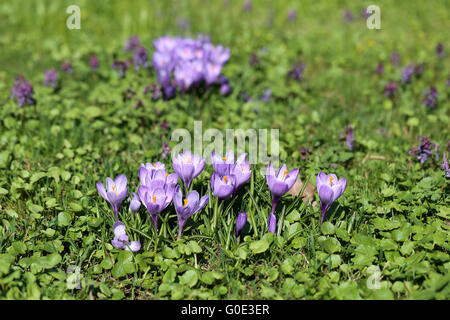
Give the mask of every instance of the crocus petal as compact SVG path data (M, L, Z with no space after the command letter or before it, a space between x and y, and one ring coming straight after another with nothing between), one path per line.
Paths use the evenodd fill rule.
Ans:
M131 250L132 252L136 252L140 250L141 246L141 243L137 241L132 241L124 248L127 250Z
M124 190L126 190L127 184L127 177L124 175L120 175L116 177L115 184L118 190L118 192L120 192Z
M122 249L124 248L124 244L121 240L120 242L117 238L114 238L111 242L114 247L118 249Z
M326 185L322 185L318 191L319 197L321 201L322 204L329 205L334 201L334 194L332 188Z
M114 233L116 238L117 238L123 235L126 235L126 227L124 223L120 221L116 221L113 226L113 231Z
M285 178L285 182L287 185L287 189L290 190L295 183L298 177L299 171L299 169L295 168L296 169L292 169L287 175L286 180Z
M106 191L102 183L101 182L97 182L96 185L97 189L99 193L102 197L103 198L109 202L108 198L107 197Z

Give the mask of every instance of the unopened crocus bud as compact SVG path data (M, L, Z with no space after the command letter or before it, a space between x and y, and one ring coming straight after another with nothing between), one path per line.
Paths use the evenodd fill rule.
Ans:
M129 211L132 211L134 214L138 212L140 208L141 204L139 197L136 193L132 192L133 197L130 202Z
M245 211L241 211L238 216L236 220L236 237L238 237L240 233L245 226L247 222L247 215Z

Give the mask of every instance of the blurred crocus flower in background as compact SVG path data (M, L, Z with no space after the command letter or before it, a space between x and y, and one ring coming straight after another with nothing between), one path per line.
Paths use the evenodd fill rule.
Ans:
M388 97L390 97L394 96L397 91L398 88L396 83L393 81L389 82L384 88L384 95Z
M395 51L391 53L391 61L393 64L393 65L397 67L399 64L399 59L400 57L398 52Z
M113 226L113 231L115 235L114 239L111 242L114 247L118 249L122 249L127 250L134 252L136 252L140 250L141 246L140 242L136 241L129 241L129 237L126 234L126 227L124 223L120 221L116 221Z
M241 211L238 215L237 219L236 220L236 224L235 228L236 232L236 237L239 237L240 233L245 226L247 222L247 214L245 211Z
M107 176L106 180L106 190L104 186L101 182L96 182L97 189L100 195L111 205L115 215L117 221L118 219L118 213L122 202L127 195L127 179L125 175L118 175L115 180L113 180Z
M316 179L316 185L320 200L321 204L321 212L322 210L321 219L321 223L323 222L325 215L332 203L336 200L342 195L346 188L347 182L345 178L342 178L338 180L336 174L331 174L327 175L323 172L319 172L319 173Z
M303 78L303 75L305 67L306 67L305 64L300 61L299 61L294 64L288 74L291 78L296 80L299 81Z
M297 13L295 9L291 8L290 10L289 8L288 15L288 20L292 22L293 21L295 21L297 17Z
M423 101L423 103L431 108L433 108L436 106L438 95L438 93L435 87L433 86L432 86L424 92L425 97Z
M176 172L181 179L186 189L190 189L193 179L199 175L203 171L205 164L205 159L200 157L199 155L193 154L188 150L183 153L178 155L172 159L172 163L174 171Z
M229 81L226 77L222 76L219 78L220 88L220 93L223 97L224 96L228 95L231 91L231 87L229 83Z
M148 56L147 51L144 47L140 46L137 50L135 50L133 57L133 59L135 67L136 70L139 71L141 66L145 68L146 69L148 69L148 61L147 63Z
M55 87L58 76L58 74L55 69L51 69L44 72L44 86L50 86L53 88Z
M436 51L439 57L442 59L445 57L443 44L441 43L439 43L436 47Z
M381 61L377 66L376 70L375 71L379 74L383 74L384 70L384 65Z
M246 2L245 0L244 6L243 8L245 12L250 12L252 9L252 1L248 0Z
M138 47L140 43L140 39L139 38L137 35L135 35L133 36L127 40L125 44L124 51L133 51Z
M414 63L409 65L403 68L402 73L402 84L406 84L406 83L410 82L412 76L413 76L415 69Z
M129 212L130 211L135 214L136 213L139 211L141 204L139 197L136 193L132 192L132 196L133 196L130 202L129 208Z
M424 164L427 160L433 153L432 147L433 148L436 154L437 159L438 157L437 151L438 145L431 142L429 138L430 137L419 137L420 145L417 147L414 146L410 149L409 154L415 157L419 160L421 164Z
M73 73L73 70L71 65L70 62L66 61L62 63L61 68L64 72L69 73Z
M36 103L36 101L33 97L34 91L32 86L31 83L22 76L18 76L15 80L15 84L13 86L11 90L11 94L10 98L12 99L16 96L19 107L23 106L25 103L29 105L32 105Z
M181 188L177 184L173 200L175 208L178 218L178 238L180 239L185 225L187 221L192 215L201 210L205 207L209 199L209 195L205 195L201 199L197 191L193 191L188 194L184 200L183 200Z
M345 138L347 146L350 149L348 150L353 150L354 136L353 130L354 130L353 126L349 125L346 130L346 136Z
M352 22L354 21L354 17L352 13L349 9L345 9L343 12L343 19L347 22Z
M446 171L445 172L445 176L446 178L450 178L450 171L448 162L446 157L446 153L444 151L443 158L443 163L441 165L442 170Z
M275 231L276 221L274 214L277 204L283 195L292 188L298 177L299 169L295 168L288 172L286 165L284 164L280 167L277 174L271 164L269 164L266 170L266 179L267 183L272 195L272 207L269 219L269 227L275 222L275 226L271 226ZM270 228L269 231L272 232Z
M91 55L90 58L89 62L90 64L91 70L95 72L98 68L99 66L99 62L96 56L95 55Z
M118 70L119 72L119 77L122 78L125 76L126 71L128 68L128 64L126 61L122 61L116 60L113 62L112 69L114 70Z
M236 193L241 187L243 185L251 178L252 173L250 169L250 165L249 161L246 161L247 153L243 153L245 154L240 155L236 161L236 163L231 172L233 176L234 174L235 180L235 186L234 193Z

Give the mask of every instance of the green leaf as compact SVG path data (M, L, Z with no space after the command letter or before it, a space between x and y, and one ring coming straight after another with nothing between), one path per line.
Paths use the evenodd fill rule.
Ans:
M182 285L186 285L190 287L191 288L197 284L198 280L198 275L196 271L192 270L188 270L181 276L180 277L180 282Z
M250 248L254 254L258 254L266 251L269 247L269 243L263 239L261 240L253 241L249 246Z

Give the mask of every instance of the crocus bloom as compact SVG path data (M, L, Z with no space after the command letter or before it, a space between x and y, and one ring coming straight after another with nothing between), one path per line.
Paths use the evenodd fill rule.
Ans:
M120 221L116 221L113 226L113 230L115 235L114 239L111 242L114 247L118 249L123 249L131 251L136 252L140 250L141 246L140 242L136 241L132 241L130 242L128 237L126 234L126 227L124 223Z
M442 43L439 43L436 48L436 51L438 55L441 59L444 58L445 54L444 56L443 45Z
M61 65L61 69L66 72L69 73L73 73L73 70L71 65L70 62L66 61Z
M216 172L214 172L211 177L211 188L213 192L218 199L223 200L227 199L228 197L232 195L235 189L235 176L233 175L225 175L223 176Z
M316 179L316 185L319 196L321 203L321 212L322 210L321 219L321 223L323 222L325 215L332 203L336 200L342 195L346 188L347 183L345 177L338 180L336 174L331 174L327 175L320 171Z
M432 86L427 90L425 92L425 98L423 101L423 103L431 108L434 108L437 102L438 94L438 93L435 87L433 86Z
M178 219L178 238L180 238L185 225L187 221L192 215L201 210L205 207L208 201L209 195L205 195L201 199L197 191L193 191L188 194L184 200L182 198L182 193L181 189L179 185L177 185L173 199L175 209L177 213Z
M185 187L189 189L194 178L200 174L204 168L205 164L205 160L198 155L193 154L188 150L183 153L176 156L172 161L174 171L176 172L181 179Z
M275 233L270 230L275 230L276 223L276 219L274 215L275 210L278 202L285 193L291 189L298 177L299 169L295 168L288 172L286 165L284 163L279 169L277 174L275 174L275 171L271 164L269 164L266 170L266 180L272 195L272 206L271 213L269 217L269 226L273 229L269 228L269 232ZM275 223L275 225L271 225L271 223Z
M245 226L247 222L247 214L245 211L241 211L238 215L237 219L236 220L236 237L239 237L239 235L242 230Z
M146 69L148 69L148 65L147 58L148 60L147 51L144 47L140 46L137 50L135 50L133 57L135 68L138 72L140 68L140 66L142 66Z
M214 152L211 153L211 162L214 169L214 170L222 176L232 174L233 171L235 166L234 157L234 152L230 149L225 155L224 157L221 157L218 153Z
M124 61L120 61L116 60L116 62L115 60L112 66L112 69L120 71L119 72L119 77L122 78L125 76L125 73L128 68L128 63Z
M248 161L245 161L246 157L247 157L247 153L244 153L238 158L234 167L232 171L232 175L234 175L235 179L235 188L234 193L236 193L243 184L244 184L250 179L251 175L250 165Z
M136 193L132 192L133 197L130 202L129 211L133 212L134 214L138 212L140 208L141 204L139 197Z
M395 66L397 67L399 64L399 59L400 57L398 52L395 51L391 53L391 61L394 65Z
M134 51L138 46L140 42L139 37L135 35L128 39L125 45L124 51Z
M99 62L96 56L95 55L91 55L90 58L90 66L93 72L94 70L94 72L98 69L99 65Z
M441 165L442 170L445 170L445 176L446 178L450 178L450 171L448 161L447 163L446 153L444 153L443 156L443 163Z
M392 81L386 85L384 89L384 95L388 97L390 97L394 96L397 91L397 84L393 81Z
M154 182L151 187L143 185L139 186L138 193L139 197L149 213L153 223L156 232L158 228L157 224L160 213L169 205L172 200L174 193L175 189L175 185L167 183L157 187L158 182Z
M415 69L414 63L409 65L403 68L402 73L402 84L405 84L409 82L414 73Z
M120 206L122 202L125 198L127 194L127 179L125 175L118 175L114 181L109 176L106 180L106 190L101 182L96 182L97 189L100 194L106 201L110 203L112 207L117 221L118 219L118 213Z
M53 88L55 87L58 75L55 69L51 69L44 72L44 86L49 86L49 85Z
M31 83L27 81L24 77L20 76L16 78L14 86L12 87L11 94L11 99L15 98L16 96L19 107L26 103L26 104L31 105L36 103L36 101L32 96L34 93L33 87L32 87Z

